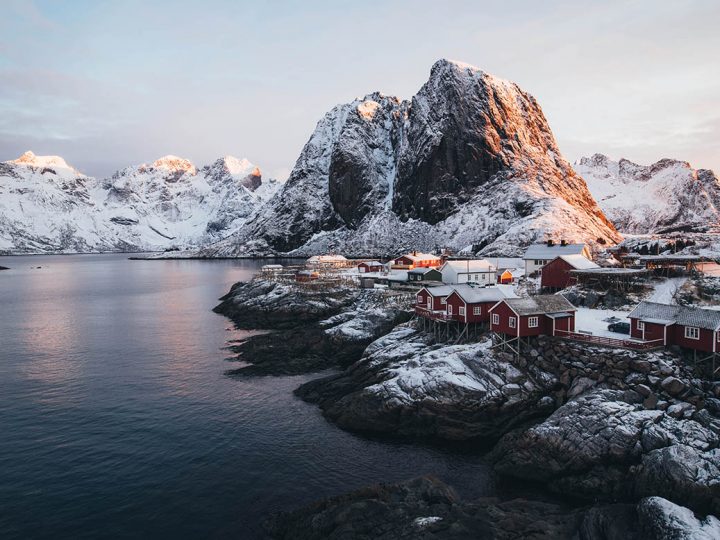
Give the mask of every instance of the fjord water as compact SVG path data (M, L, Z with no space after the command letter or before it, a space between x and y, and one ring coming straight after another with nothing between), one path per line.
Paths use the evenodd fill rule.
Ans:
M249 279L263 262L246 260L194 261L132 261L121 255L0 257L0 265L12 268L0 273L0 538L253 538L259 534L261 519L270 512L291 509L308 502L376 482L400 480L432 472L468 496L489 494L492 488L487 468L475 453L368 439L344 432L324 420L316 408L293 397L292 390L311 377L230 377L225 344L247 335L210 310L234 282Z

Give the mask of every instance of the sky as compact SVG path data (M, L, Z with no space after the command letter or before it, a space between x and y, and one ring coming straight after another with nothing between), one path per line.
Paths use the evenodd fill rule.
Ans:
M720 1L708 1L460 1L243 1L2 0L0 23L0 160L14 159L27 149L40 155L57 154L88 175L101 176L169 154L184 156L200 166L227 154L250 159L267 175L285 179L320 117L335 105L375 91L408 99L420 88L437 58L460 60L517 83L537 98L567 160L598 152L647 164L666 157L689 161L694 167L720 170Z

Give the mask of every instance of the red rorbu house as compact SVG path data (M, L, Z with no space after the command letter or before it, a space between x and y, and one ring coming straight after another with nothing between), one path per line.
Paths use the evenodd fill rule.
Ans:
M662 345L675 345L697 351L707 352L713 355L720 352L720 311L692 307L663 304L643 301L628 316L631 321L631 337L645 341L662 341Z
M446 312L446 307L447 297L453 292L453 288L449 286L440 286L436 287L424 287L418 292L416 296L415 313L419 316L427 318L447 319Z
M563 332L573 332L575 328L575 316L576 308L566 299L560 295L543 295L524 298L510 298L500 301L490 309L490 330L495 333L515 339L543 335L555 336Z
M545 289L560 290L568 287L571 283L571 270L585 270L600 267L581 254L559 255L548 263L543 266L541 276L541 287Z
M357 268L359 273L383 272L385 269L385 265L378 261L365 261L358 264Z
M442 264L442 259L434 255L414 251L408 254L403 255L393 260L392 265L392 269L405 269L410 270L416 268L431 267L435 268Z
M509 298L517 298L511 287L507 286L497 287L498 286L478 288L465 285L456 285L446 300L446 310L448 318L455 321L465 323L484 323L490 321L490 309L500 301Z

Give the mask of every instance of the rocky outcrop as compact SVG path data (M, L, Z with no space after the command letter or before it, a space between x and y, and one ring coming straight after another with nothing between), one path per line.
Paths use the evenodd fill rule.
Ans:
M234 235L200 252L207 257L278 253L313 254L333 249L356 255L393 253L407 248L432 249L440 245L459 249L474 244L485 253L516 255L526 244L549 237L595 243L612 243L621 238L593 201L582 179L562 157L545 118L536 100L517 86L459 62L440 60L432 68L429 80L409 102L377 93L334 108L321 119L300 155L282 193Z
M229 347L245 365L229 373L236 374L293 374L310 372L337 366L344 366L358 359L367 345L410 317L402 303L395 303L384 296L382 291L366 290L344 287L318 289L311 287L256 278L249 283L236 283L214 311L229 317L240 328L255 330L270 330L270 333L260 333Z
M574 164L575 171L584 178L591 193L603 211L620 231L630 233L665 233L675 231L715 231L720 221L720 183L713 170L693 169L687 162L670 159L664 159L647 166L642 166L625 159L616 162L601 154L596 154L590 157L584 157Z
M512 428L530 419L544 416L554 409L554 400L547 396L558 381L555 377L539 369L519 370L509 362L496 359L488 349L489 343L450 346L433 344L425 335L411 327L403 326L371 344L366 350L362 358L339 374L306 383L295 392L306 401L319 404L325 416L345 429L408 436L425 436L456 440L478 439L490 443Z
M461 500L452 489L433 477L422 477L398 484L371 486L343 495L326 499L294 511L275 515L267 519L264 524L267 537L279 540L351 539L386 540L402 538L425 539L458 539L473 538L503 540L518 539L593 540L709 540L720 535L720 522L712 516L697 519L690 510L658 497L642 499L637 505L625 504L596 505L584 508L573 508L554 503L523 499L501 500L493 497L470 501Z

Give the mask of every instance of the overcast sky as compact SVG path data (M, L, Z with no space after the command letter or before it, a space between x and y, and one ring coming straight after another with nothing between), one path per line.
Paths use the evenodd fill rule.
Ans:
M37 154L58 154L87 174L106 175L123 166L151 161L164 154L177 154L201 165L227 154L250 159L271 176L286 177L319 118L333 106L376 90L408 99L427 79L432 62L443 57L468 62L498 76L514 81L538 99L567 159L600 152L646 164L667 156L692 162L693 166L720 170L720 1L491 1L299 1L295 2L179 1L49 1L3 0L0 21L0 160L12 159L29 148Z

